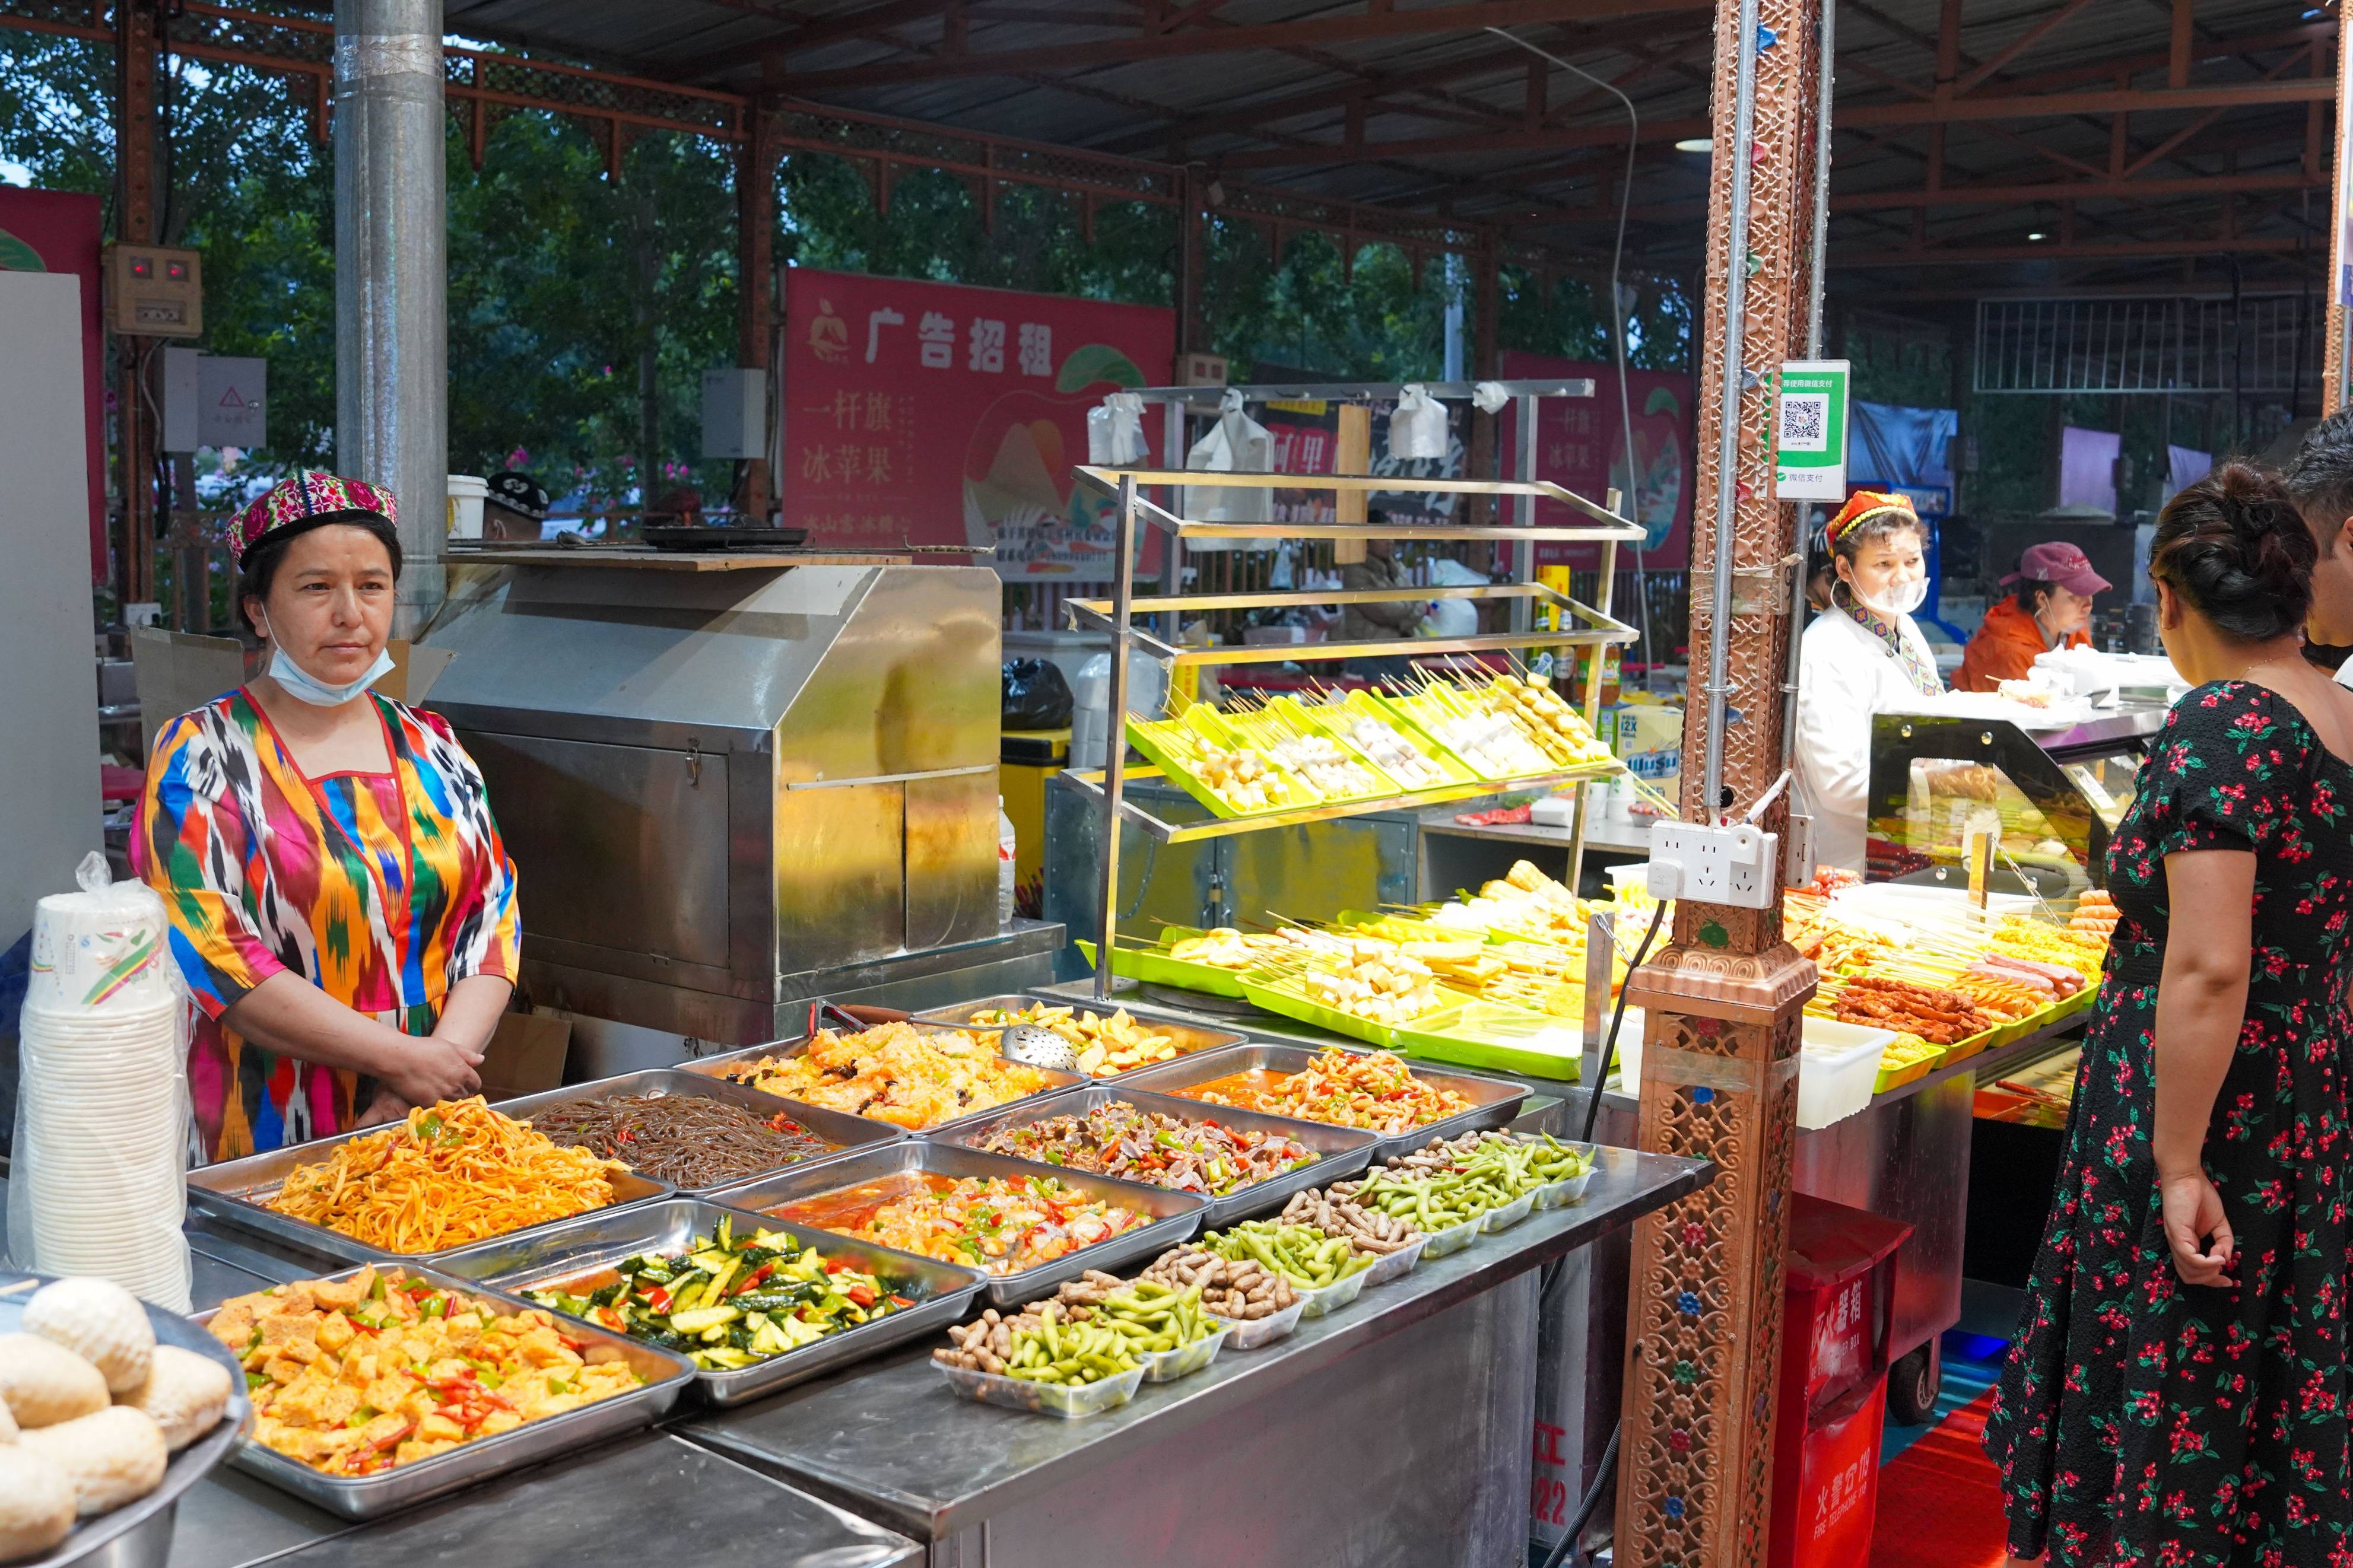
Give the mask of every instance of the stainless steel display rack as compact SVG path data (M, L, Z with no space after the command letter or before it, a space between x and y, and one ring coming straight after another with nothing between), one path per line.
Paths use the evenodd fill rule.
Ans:
M1634 640L1638 632L1609 615L1618 545L1642 540L1642 528L1610 510L1549 481L1145 469L1079 465L1074 477L1115 501L1113 596L1065 603L1072 624L1108 633L1112 663L1104 768L1067 771L1064 776L1103 805L1103 889L1095 985L1098 999L1111 998L1118 907L1119 823L1130 820L1159 842L1173 843L1457 801L1509 790L1538 789L1604 776L1612 769L1593 764L1495 784L1478 780L1430 790L1194 823L1168 823L1124 796L1126 778L1159 776L1159 767L1127 768L1125 733L1130 656L1138 648L1176 667L1272 661L1305 661L1567 647L1591 650L1584 708L1589 726L1599 719L1600 648ZM1532 550L1514 551L1516 582L1471 586L1188 595L1182 592L1172 548L1171 593L1134 599L1135 548L1140 523L1159 529L1173 548L1188 539L1466 541L1597 542L1601 548L1598 608L1533 580ZM1495 597L1514 600L1514 624L1525 626L1525 607L1547 605L1560 613L1561 627L1423 640L1190 647L1137 627L1135 615L1463 597ZM1146 487L1166 487L1172 496L1204 486L1293 491L1399 491L1513 498L1523 521L1515 524L1406 526L1387 523L1200 522L1187 520L1140 493ZM1594 521L1562 527L1535 527L1533 509L1539 499L1561 502ZM1572 834L1572 867L1584 826L1581 795ZM1522 440L1522 472L1533 468L1533 441Z

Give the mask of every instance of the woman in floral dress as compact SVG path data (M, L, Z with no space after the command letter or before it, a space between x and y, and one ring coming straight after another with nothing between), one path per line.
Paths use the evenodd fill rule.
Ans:
M2151 563L2167 652L2194 689L2175 704L2107 854L2107 885L2121 913L2081 1064L2055 1200L1985 1441L2003 1477L2013 1563L2337 1568L2353 1563L2347 1417L2348 1087L2338 1051L2347 1043L2353 836L2353 698L2299 657L2315 543L2283 490L2256 470L2229 464L2176 496L2159 515Z

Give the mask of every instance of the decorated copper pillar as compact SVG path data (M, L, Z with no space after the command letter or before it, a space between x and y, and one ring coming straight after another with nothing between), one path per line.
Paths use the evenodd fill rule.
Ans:
M1800 1008L1815 988L1815 967L1781 940L1781 912L1685 902L1679 904L1670 943L1630 979L1632 1003L1645 1009L1639 1147L1715 1162L1715 1182L1638 1223L1634 1244L1616 1560L1624 1568L1732 1568L1766 1561L1787 1216L1791 1183ZM1743 813L1771 787L1785 765L1781 710L1796 537L1795 510L1772 500L1771 386L1781 361L1805 354L1812 267L1820 0L1719 0L1715 35L1713 183L1702 363L1683 816L1699 822L1720 810L1711 782ZM1768 831L1786 830L1786 792L1762 822ZM1717 624L1718 580L1729 579L1728 618Z

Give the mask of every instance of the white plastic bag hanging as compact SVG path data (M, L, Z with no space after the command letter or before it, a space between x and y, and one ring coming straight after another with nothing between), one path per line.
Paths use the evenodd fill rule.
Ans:
M1448 419L1445 408L1429 395L1425 387L1416 384L1404 386L1388 426L1388 456L1396 460L1444 459L1450 447Z
M1090 463L1098 466L1126 466L1141 462L1147 453L1141 425L1144 408L1141 395L1130 393L1115 393L1106 396L1101 405L1088 411L1087 424Z
M1219 416L1210 430L1189 449L1186 467L1193 472L1271 472L1273 447L1271 434L1247 415L1241 393L1229 388L1221 399ZM1271 521L1273 493L1270 488L1187 487L1182 503L1184 514L1189 521L1219 522L1262 522ZM1235 547L1233 540L1187 540L1187 550L1220 550Z
M1474 385L1472 401L1477 410L1490 416L1497 414L1510 400L1511 395L1499 382L1482 381Z

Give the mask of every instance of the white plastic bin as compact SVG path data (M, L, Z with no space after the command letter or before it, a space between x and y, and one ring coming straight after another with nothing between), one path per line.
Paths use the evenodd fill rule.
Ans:
M1797 1121L1800 1129L1814 1130L1829 1126L1866 1109L1873 1096L1883 1050L1894 1037L1895 1032L1808 1016L1803 1020Z

